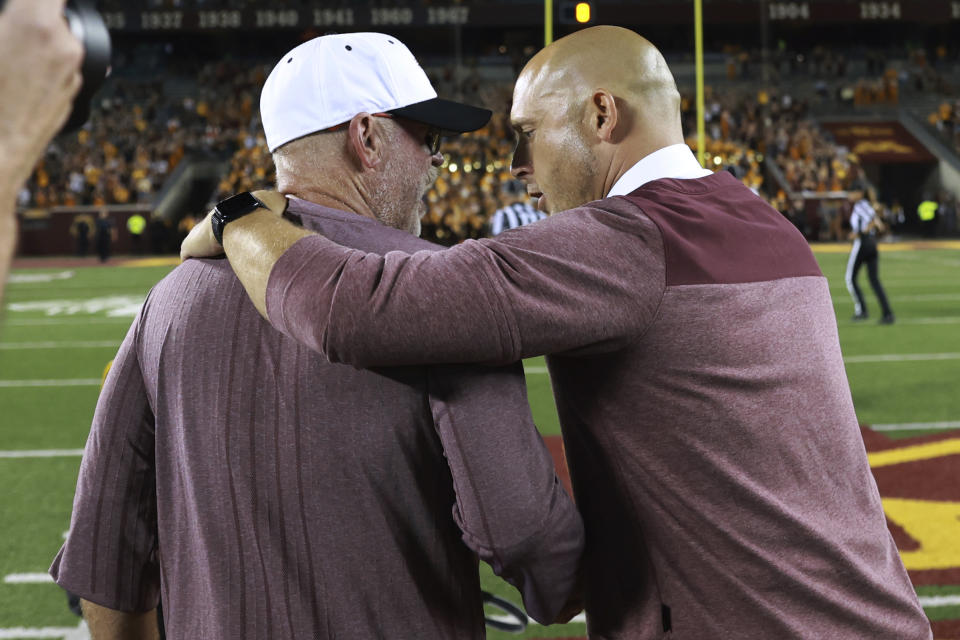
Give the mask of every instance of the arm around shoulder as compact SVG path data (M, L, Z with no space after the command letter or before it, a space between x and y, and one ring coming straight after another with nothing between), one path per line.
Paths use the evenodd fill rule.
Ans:
M652 322L663 293L665 267L659 233L651 221L585 206L498 236L494 239L467 242L442 251L378 255L345 249L321 237L311 237L286 252L271 272L265 298L272 324L298 341L325 354L330 360L363 367L465 362L506 363L525 357L576 350L609 351L634 340Z

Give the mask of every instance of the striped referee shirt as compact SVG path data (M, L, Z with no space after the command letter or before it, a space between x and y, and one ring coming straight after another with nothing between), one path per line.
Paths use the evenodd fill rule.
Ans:
M875 218L875 211L867 199L860 199L854 206L851 214L850 223L852 231L859 235L866 235L871 221Z
M518 202L506 206L496 211L492 217L491 226L491 235L497 236L504 231L535 222L546 217L546 214L538 210L527 202Z

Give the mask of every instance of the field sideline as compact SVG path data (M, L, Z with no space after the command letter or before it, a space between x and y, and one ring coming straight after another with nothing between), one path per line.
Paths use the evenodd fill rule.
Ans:
M105 267L88 260L45 261L20 259L8 284L0 335L0 481L6 489L0 508L0 638L86 638L75 617L67 611L63 594L43 576L66 531L81 452L89 426L104 365L112 358L148 288L178 263L174 258L148 262L115 259ZM868 452L893 535L934 628L936 639L960 639L960 517L960 395L956 391L960 362L960 242L918 243L881 244L880 273L898 320L893 326L852 322L853 305L842 279L849 245L815 245L814 250L831 287L851 389ZM538 426L554 450L558 450L559 427L542 358L525 362L531 403ZM577 623L546 628L531 624L523 637L583 638L586 625ZM484 565L482 572L485 587L519 603L514 590L493 577ZM860 275L873 319L880 315L864 274ZM491 631L489 638L518 637Z

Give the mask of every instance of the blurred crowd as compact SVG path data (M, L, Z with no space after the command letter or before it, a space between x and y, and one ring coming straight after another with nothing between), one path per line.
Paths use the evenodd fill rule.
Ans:
M807 100L794 98L790 93L767 89L756 91L717 91L707 86L705 93L705 164L710 168L727 170L784 214L811 240L843 240L842 222L849 213L840 197L832 202L830 197L846 190L864 174L857 158L844 147L838 145L809 118ZM688 144L696 150L696 113L693 95L684 95L681 106Z
M808 106L806 100L796 100L788 93L763 88L754 94L738 92L717 92L707 86L705 105L705 119L708 161L720 167L736 166L738 177L749 178L746 185L762 191L763 177L759 163L767 156L775 159L792 190L834 191L844 189L852 178L851 158L828 139L808 116ZM696 113L693 96L684 96L681 104L685 130L692 148L696 147Z
M230 160L211 202L240 191L272 187L276 174L260 128L256 108L258 92L268 70L265 66L242 68L229 62L203 66L195 94L170 96L155 82L121 81L100 105L90 123L69 139L55 142L21 194L20 205L28 207L149 203L186 156L215 155ZM712 170L727 170L774 204L786 197L781 189L772 185L763 161L768 156L776 160L791 191L836 191L844 189L856 175L856 161L838 150L806 117L806 103L770 90L747 96L712 91L708 94L706 164ZM488 235L490 218L498 208L528 200L524 186L510 175L509 164L515 138L508 122L510 83L482 82L468 74L458 85L442 71L434 80L439 87L459 92L468 101L486 105L495 112L489 124L479 131L445 140L443 147L444 162L436 183L428 193L429 212L423 222L423 237L446 244ZM689 144L696 149L694 100L684 96L682 109ZM181 234L187 232L195 219L188 215L179 223Z
M960 154L960 99L954 100L944 100L935 111L930 113L927 119L930 125L932 125L944 140Z
M210 197L211 202L240 191L272 187L275 171L258 122L258 95L271 65L224 61L204 64L189 82L178 81L174 73L151 81L128 76L112 79L86 127L75 134L55 141L18 197L24 208L67 205L155 204L159 193L186 158L218 159L228 167ZM786 90L754 88L707 89L705 165L712 170L727 170L796 223L809 239L843 239L836 219L844 209L827 195L844 191L863 174L856 157L830 139L810 118L808 99L818 100L817 96L796 97ZM469 67L457 75L451 67L430 70L431 79L440 94L489 107L495 114L486 128L444 141L444 165L433 188L428 192L429 212L423 223L423 237L446 244L488 235L490 217L507 205L530 202L521 183L511 177L509 167L514 139L508 120L511 92L510 82L491 82ZM842 55L816 49L806 58L787 52L773 60L779 73L807 73L820 78L846 74L847 62ZM878 58L867 56L867 69L880 80L861 79L862 91L854 91L854 101L896 100L895 86L901 79ZM959 102L945 102L929 121L960 145ZM691 91L682 96L682 117L688 145L697 150L695 101ZM749 74L756 56L731 52L732 75ZM190 215L170 224L186 234L195 219Z
M264 77L263 68L239 69L226 64L210 64L200 69L197 94L170 97L160 81L120 80L112 84L111 94L101 99L88 123L76 133L54 141L19 195L18 203L24 207L129 204L150 202L187 154L231 155L236 147L252 141L246 135Z

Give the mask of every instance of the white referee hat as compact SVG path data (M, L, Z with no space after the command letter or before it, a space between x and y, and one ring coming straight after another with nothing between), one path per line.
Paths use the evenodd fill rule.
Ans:
M350 33L321 36L303 43L284 55L265 82L260 99L261 118L269 150L273 151L290 141L347 122L359 113L388 113L435 126L445 131L459 133L480 129L492 116L489 110L438 98L427 76L407 47L395 37L378 33Z

